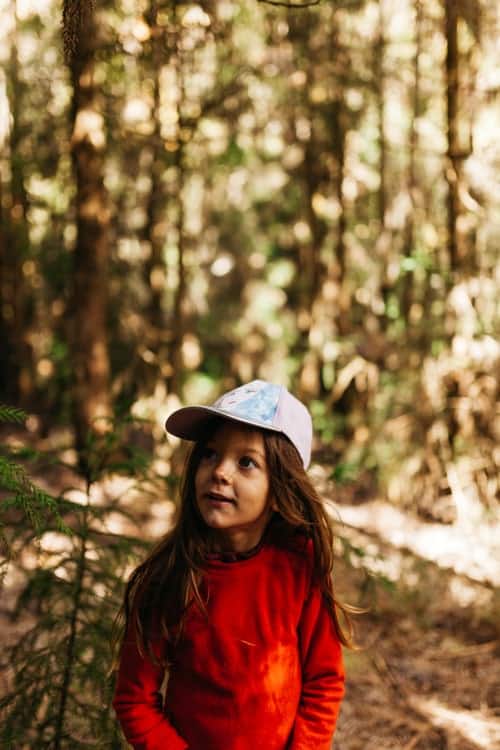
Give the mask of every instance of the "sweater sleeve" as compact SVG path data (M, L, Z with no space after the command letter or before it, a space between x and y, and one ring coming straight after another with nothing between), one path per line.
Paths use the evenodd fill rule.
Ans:
M188 746L176 731L163 712L160 690L164 675L164 670L160 665L156 665L146 656L140 655L133 632L130 628L123 641L113 704L118 719L127 740L135 750L186 750Z
M344 671L341 646L331 616L327 608L320 587L313 584L304 605L299 625L299 643L302 665L302 688L300 701L292 735L287 750L330 750L341 701L345 692L344 683Z

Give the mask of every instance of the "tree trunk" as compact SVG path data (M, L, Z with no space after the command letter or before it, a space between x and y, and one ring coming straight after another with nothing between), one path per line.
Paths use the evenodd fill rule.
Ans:
M3 363L0 387L5 399L19 406L27 405L28 398L33 388L33 373L32 352L27 340L28 310L25 278L23 270L23 266L29 255L29 238L27 222L28 199L24 180L24 164L19 148L23 135L21 120L22 104L22 85L19 75L19 64L17 48L17 39L15 33L12 43L8 80L8 94L11 117L11 124L9 140L10 172L10 189L3 200L0 194L1 219L0 240L0 292L1 306Z
M317 325L317 319L322 302L319 298L325 275L325 265L321 259L321 251L327 232L327 227L324 221L318 217L314 207L314 196L324 191L327 183L328 175L319 156L321 144L315 137L314 119L315 115L311 112L313 125L311 138L307 144L304 162L304 181L305 217L310 230L310 239L300 248L299 259L299 270L300 274L298 318L300 322L299 336L296 349L302 361L299 379L301 395L306 398L313 396L318 397L322 388L321 374L322 360L321 352L310 347L309 337L311 329Z
M336 307L336 326L341 337L345 335L350 331L350 313L351 303L350 294L346 282L347 265L346 260L346 240L347 218L343 186L345 171L345 158L346 118L343 101L339 99L332 103L331 111L332 115L330 124L332 140L332 149L335 155L336 171L334 178L334 189L339 209L335 247L335 282L338 289Z
M459 263L457 229L457 220L459 212L459 185L460 163L458 135L458 92L459 88L458 55L458 9L455 0L445 0L445 29L447 46L445 66L446 72L447 153L446 177L448 188L447 205L448 245L449 263L452 273L456 271Z
M416 163L419 144L417 123L420 110L420 90L421 86L420 75L421 29L421 17L422 13L421 0L415 0L415 47L414 70L414 85L412 101L412 112L409 137L408 193L411 205L406 221L404 244L404 256L409 257L414 250L415 244L415 220L414 215L417 208L417 193L418 187L416 171ZM408 328L410 325L410 311L413 299L414 274L412 269L408 268L405 273L401 298L401 306Z
M378 0L378 23L377 36L374 48L374 88L377 100L378 138L378 170L380 183L377 198L377 215L379 226L379 232L376 247L380 265L380 283L379 290L384 306L384 313L380 315L379 324L385 332L390 322L387 313L393 286L388 277L388 270L393 252L392 246L393 240L391 229L387 227L387 207L393 196L389 195L388 184L388 159L386 109L386 76L385 71L386 41L385 28L387 21L384 0Z
M348 52L340 45L336 16L333 17L332 43L333 53L336 57L336 96L330 107L330 121L331 147L335 160L334 189L339 209L335 252L336 264L336 281L338 289L336 323L340 335L346 335L350 329L350 310L351 304L350 295L346 285L346 246L345 239L347 224L346 210L343 187L345 172L345 146L347 127L347 116L344 99L345 82L348 78L349 66Z
M380 226L380 231L383 232L385 228L386 202L387 189L386 168L386 140L385 117L385 91L384 68L385 44L385 36L384 31L385 21L383 0L379 0L378 35L375 48L375 78L377 86L378 110L379 144L379 169L380 183L378 195L378 215Z
M170 362L172 366L172 373L168 380L168 384L171 390L178 394L181 386L183 364L182 347L185 329L184 308L187 285L184 253L185 249L183 193L184 179L183 143L180 139L175 154L175 160L177 172L178 197L177 206L177 285L174 296L173 309L173 317L171 325L172 332L170 350Z
M7 254L8 242L6 228L6 218L3 197L3 184L0 175L0 340L2 341L3 359L3 364L0 368L0 399L5 402L11 401L11 393L10 391L13 379L14 367L12 352L12 338L10 321L12 314L10 303L7 294L8 263Z
M145 321L146 329L146 346L154 355L155 368L148 367L149 374L144 383L148 391L155 384L151 382L151 371L155 382L159 374L169 375L172 369L168 362L168 352L164 342L166 325L164 306L165 285L167 274L164 253L166 231L167 199L162 179L165 166L165 149L161 132L160 111L160 76L162 65L166 62L165 53L168 49L166 29L158 24L158 7L155 0L151 0L150 7L145 19L151 29L151 52L149 62L153 84L153 106L152 117L154 129L151 138L151 164L150 168L151 184L146 207L147 221L144 231L144 238L149 249L149 255L144 266L144 278L149 291L149 301L146 311Z
M73 286L70 306L72 330L70 338L73 373L73 413L77 447L83 449L90 431L102 432L107 428L106 420L111 414L109 387L110 370L106 327L107 323L107 298L110 214L107 195L103 182L103 160L105 145L104 122L99 110L98 91L94 81L94 55L97 43L97 27L92 11L89 11L75 54L70 63L70 70L73 89L72 106L72 118L73 130L71 148L76 188L75 206L76 210L77 236L73 256Z
M177 199L175 209L175 225L177 237L177 260L176 269L177 285L175 290L172 308L172 318L170 324L171 333L169 350L169 361L172 367L170 375L166 378L168 390L179 394L181 388L183 364L182 350L185 328L185 300L187 285L185 262L185 242L183 192L185 179L184 146L182 127L182 106L184 97L183 60L180 39L179 25L177 21L176 6L174 2L172 13L172 36L171 49L175 50L173 57L176 71L179 94L177 102L178 126L176 147L173 154L176 171L176 191Z

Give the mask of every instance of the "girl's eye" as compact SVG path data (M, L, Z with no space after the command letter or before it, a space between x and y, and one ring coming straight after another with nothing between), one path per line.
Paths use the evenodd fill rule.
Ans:
M242 456L244 457L240 458L239 463L242 468L252 468L257 467L255 460L248 456Z

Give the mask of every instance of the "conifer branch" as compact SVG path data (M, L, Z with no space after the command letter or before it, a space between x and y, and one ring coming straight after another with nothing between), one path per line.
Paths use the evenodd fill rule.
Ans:
M14 494L2 501L2 511L4 512L12 508L20 509L31 523L36 532L40 532L47 514L55 517L60 531L71 532L63 523L58 511L58 503L56 499L32 483L23 467L0 454L0 488Z
M22 423L26 420L27 414L22 410L18 408L9 406L4 404L0 404L0 422Z
M2 501L2 514L10 538L19 539L27 550L41 538L41 532L57 529L53 518L47 523L47 511L71 527L71 537L59 546L57 534L40 549L39 566L37 570L24 569L22 555L16 562L26 580L11 611L12 618L23 617L27 611L36 616L35 624L6 649L6 657L0 656L0 667L7 663L12 671L12 686L0 703L5 719L0 725L0 745L38 747L50 743L52 750L62 750L71 744L72 748L104 746L100 740L115 747L121 746L118 731L111 710L112 684L107 670L109 658L109 639L123 584L124 570L146 543L143 539L107 531L107 517L119 515L134 521L126 503L121 507L121 496L113 497L104 491L98 502L91 503L91 487L117 466L132 479L127 489L135 493L140 486L147 493L155 476L146 471L150 461L129 448L122 424L104 440L89 441L88 454L92 477L87 477L84 504L65 497L68 487L55 498L33 485L23 466L13 460L11 455L0 456L0 488L6 490L7 497ZM20 511L30 518L32 528L27 528ZM101 695L101 701L94 701L96 693ZM40 456L36 451L29 459Z

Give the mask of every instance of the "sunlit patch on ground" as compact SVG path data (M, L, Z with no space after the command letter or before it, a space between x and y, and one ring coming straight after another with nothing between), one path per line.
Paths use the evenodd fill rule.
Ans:
M417 698L412 699L413 705L423 714L428 717L433 725L447 729L451 734L463 738L485 750L492 750L500 747L500 719L493 716L488 717L488 711L468 711L452 709L436 699Z
M323 497L327 500L340 539L337 552L337 580L341 598L358 604L359 590L365 591L361 603L368 607L368 613L358 623L358 640L362 647L360 652L346 652L347 691L334 744L335 750L493 750L500 747L500 672L498 665L500 642L498 623L500 568L499 547L500 523L484 512L472 496L455 488L459 510L455 523L446 525L427 521L399 509L385 500L369 498L356 504L349 502L347 491L338 503L336 489L329 480L327 467L315 465L312 472Z
M474 531L473 544L470 529L466 526L422 522L418 518L413 518L383 500L375 500L359 506L341 506L338 514L342 522L368 533L377 534L382 542L387 542L399 549L407 549L422 558L433 562L441 567L453 570L479 582L488 582L494 585L500 584L500 568L499 553L500 523L477 523Z

